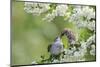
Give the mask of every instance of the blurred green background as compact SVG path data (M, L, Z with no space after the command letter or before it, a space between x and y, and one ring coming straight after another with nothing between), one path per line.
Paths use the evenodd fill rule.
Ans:
M29 64L33 63L31 62L35 60L38 61L39 61L42 59L39 57L44 56L45 59L49 57L49 53L47 52L47 48L49 44L50 44L54 41L55 37L59 35L65 27L66 28L71 28L77 35L80 30L76 30L78 29L71 23L65 22L63 19L63 17L59 17L55 18L54 23L50 23L42 21L42 17L40 16L34 16L31 14L26 13L24 10L24 2L15 2L15 0L13 0L12 3L12 23L11 21L12 27L12 32L11 30L12 34L12 65ZM81 28L82 33L83 32L87 32L84 34L80 35L81 37L79 38L83 39L87 39L90 36L92 35L91 32L86 29L83 29L83 31L82 30Z

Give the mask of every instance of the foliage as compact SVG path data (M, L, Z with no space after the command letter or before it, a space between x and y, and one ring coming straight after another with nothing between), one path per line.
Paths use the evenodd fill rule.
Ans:
M14 5L12 9L13 15L13 21L12 25L13 29L13 44L13 53L12 53L14 57L13 58L13 64L30 64L31 61L33 65L34 64L38 64L53 63L71 62L84 61L91 61L96 60L95 57L96 57L95 48L96 43L95 40L95 32L96 34L95 26L96 22L95 13L95 9L97 9L93 6L77 5L60 4L50 3L36 3L32 2L18 3L13 2L13 6ZM58 56L49 57L51 56L51 52L48 52L48 48L49 44L51 44L55 42L54 39L62 33L65 28L70 29L76 39L74 44L73 45L75 46L69 46L72 44L68 42L69 38L65 35L61 38L61 42L62 42L64 46L63 51L59 56L57 55ZM25 60L29 59L28 60L28 61ZM16 59L17 58L19 59Z

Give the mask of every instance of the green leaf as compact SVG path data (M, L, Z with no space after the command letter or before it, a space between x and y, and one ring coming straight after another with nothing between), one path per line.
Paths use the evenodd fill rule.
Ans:
M62 41L65 49L66 48L68 47L68 40L65 34L62 38Z
M80 32L79 40L84 41L86 41L92 34L93 36L93 32L91 31L86 28L83 28L79 30Z

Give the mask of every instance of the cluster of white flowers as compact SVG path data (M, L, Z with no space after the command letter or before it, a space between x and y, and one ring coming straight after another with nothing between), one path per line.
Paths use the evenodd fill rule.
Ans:
M39 15L43 13L48 12L47 15L44 16L43 20L48 22L52 22L53 19L57 16L65 16L63 17L68 16L67 19L69 16L69 21L75 23L79 28L82 27L86 27L91 30L94 31L95 29L95 22L96 24L95 19L95 10L92 8L88 6L76 6L78 5L74 6L73 11L73 12L70 16L66 15L70 13L67 12L68 8L68 5L58 4L57 4L55 9L54 10L53 8L51 12L48 11L51 9L50 7L51 4L39 3L29 2L25 2L25 6L24 10L28 13L32 13L34 15Z
M68 6L67 5L63 5L59 4L61 5L57 5L55 12L56 16L65 16L66 12L68 8Z
M52 10L52 12L46 15L47 16L42 19L45 20L49 22L50 22L57 16L65 16L66 14L66 10L67 12L68 7L69 6L65 5L58 4L56 7L56 9Z
M81 46L77 48L75 47L74 47L70 49L64 49L65 53L64 57L60 59L60 61L55 59L52 63L57 63L68 62L81 61L86 61L85 56L84 58L85 54L86 56L87 50L89 47L90 46L91 46L90 49L91 47L90 54L91 55L95 56L95 45L91 43L95 43L95 35L94 35L90 37L89 37L86 42L81 42Z
M95 15L95 9L93 7L85 6L76 6L78 5L73 6L72 13L66 11L70 10L68 8L70 7L66 4L67 5L60 4L56 4L54 9L52 9L50 5L52 4L39 3L27 2L25 2L25 6L24 10L28 13L32 13L31 14L39 16L40 15L43 13L47 14L45 16L44 14L43 20L48 22L52 22L53 21L55 17L60 16L66 17L66 16L68 17L63 19L65 19L65 22L67 18L67 21L72 22L79 28L88 28L89 30L94 31L93 33L95 34L91 36L85 41L81 42L80 41L80 46L78 47L71 47L71 49L64 49L65 54L63 58L60 58L60 60L55 59L52 61L50 62L49 60L49 63L58 63L67 62L80 61L84 61L86 60L84 56L86 55L88 47L89 49L90 47L90 55L96 56L95 55L95 36L96 38L95 33L95 23L96 25L95 18L96 18ZM47 61L43 62L44 63L48 63L48 59ZM71 37L69 34L67 37L71 38ZM36 64L35 60L33 63L34 64Z
M91 55L95 56L96 55L95 51L96 53L95 49L96 51L95 45L96 47L95 43L95 39L96 41L95 36L96 38L95 33L94 35L90 37L87 41L87 43L86 43L88 48L91 48L90 52L90 56Z
M65 54L64 55L64 56L59 59L61 60L55 59L52 61L48 63L50 63L56 63L69 62L83 61L86 61L85 55L86 55L88 47L89 48L91 48L89 52L90 52L90 55L95 56L96 52L95 54L95 44L92 43L95 43L95 34L93 35L92 36L88 38L86 42L81 42L79 47L75 47L75 46L69 49L67 48L68 49L64 49ZM48 60L44 62L45 63L46 62L47 64L48 62Z
M28 13L32 13L34 15L39 15L48 11L49 12L50 8L50 4L40 3L29 2L25 2L25 6L24 10ZM53 11L49 13L48 14L42 19L48 22L50 22L57 16L65 16L66 14L66 10L67 12L68 6L67 5L57 4L55 9L51 10Z
M48 13L43 19L43 21L52 22L52 21L56 16L54 10L52 13Z
M89 38L86 43L87 45L88 48L92 43L95 43L95 36L96 38L95 33L93 36L89 37Z
M95 43L95 35L94 35L90 37L89 37L86 42L81 42L81 45L82 46L78 47L78 52L75 48L75 46L73 50L68 50L67 48L66 52L67 52L65 56L69 57L73 56L71 57L74 57L75 61L76 61L80 60L78 61L85 60L84 54L85 55L87 53L87 49L88 49L90 45L91 47L90 54L94 56L95 54L95 45L92 45L92 43ZM70 59L71 61L71 58ZM76 59L75 60L75 58L76 58ZM73 62L73 59L72 60Z
M70 17L69 21L75 23L80 29L80 27L84 27L89 29L93 31L95 30L95 22L96 24L95 19L95 10L94 9L89 7L90 6L75 6L73 10L73 13Z
M69 62L73 62L82 61L86 61L85 55L86 55L88 47L89 48L91 48L89 52L90 52L90 55L95 56L96 52L95 54L95 48L96 50L95 46L96 45L92 43L95 43L95 35L94 35L90 37L89 37L86 42L81 42L81 44L80 42L81 46L77 48L75 47L70 48L72 49L64 49L65 53L63 57L60 58L60 60L56 59L55 59L52 61L47 62L49 61L48 60L42 63L55 63ZM34 63L33 62L33 64L34 64Z
M49 10L50 8L49 4L41 3L28 2L25 2L25 6L24 10L28 13L32 13L34 15L40 15L40 14L45 12Z
M91 47L90 54L94 56L95 56L95 48L96 50L95 45L91 45Z

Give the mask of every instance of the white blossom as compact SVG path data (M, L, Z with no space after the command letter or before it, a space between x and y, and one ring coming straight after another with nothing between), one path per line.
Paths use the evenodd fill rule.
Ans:
M95 34L91 36L86 40L88 41L84 42L84 41L80 43L82 45L80 47L76 48L77 47L73 47L70 49L67 48L65 49L64 50L65 53L62 59L61 57L60 60L56 59L52 60L54 61L46 62L45 60L44 64L45 62L48 63L56 63L69 62L83 61L86 61L86 58L84 56L86 55L88 47L90 46L91 47L90 54L91 55L95 56L95 45L91 43L95 43ZM77 51L77 49L78 49L78 50Z
M53 19L57 16L65 16L66 14L67 9L68 9L67 5L58 5L57 4L56 9L52 10L52 12L46 15L43 19L44 20L48 22L52 22Z
M95 21L91 21L93 22L89 22L87 25L87 28L93 31L94 30L95 32L95 26L96 22Z
M29 2L25 2L25 3L24 7L25 5L24 10L28 13L33 13L34 8L38 5L35 3Z
M57 5L56 10L55 9L56 16L65 16L66 12L68 8L67 5Z
M95 34L91 36L87 39L86 45L87 43L87 47L88 47L93 43L95 43L95 36L96 38Z
M85 27L93 31L94 29L95 31L95 19L94 21L95 17L95 10L94 9L87 6L79 7L80 6L76 7L73 9L73 13L70 17L69 21L75 23L79 28L84 27ZM93 21L90 20L93 19Z
M72 49L66 48L67 49L63 48L61 52L61 54L63 50L65 53L64 57L62 58L59 59L61 60L55 59L52 61L46 61L42 63L56 63L67 62L80 61L84 61L86 60L84 56L86 55L88 47L89 48L90 48L89 52L91 53L89 54L95 56L95 45L93 45L95 42L95 36L96 38L95 34L96 30L95 32L95 23L96 25L95 17L96 19L95 15L95 11L92 7L86 6L73 6L72 12L68 12L69 8L70 7L66 4L67 5L57 4L56 5L54 9L53 10L50 6L51 4L40 3L26 2L25 1L25 5L24 9L27 13L31 13L31 14L39 16L40 15L43 13L45 13L45 14L42 19L43 21L50 22L54 22L52 21L56 18L55 17L59 16L66 17L67 15L67 18L64 19L66 21L66 19L68 19L67 21L69 22L71 22L75 24L78 28L87 28L92 31L93 31L93 35L89 37L86 41L83 41L79 43L80 46L76 48L75 46L73 47L70 48ZM68 38L71 45L71 43L74 44L76 43L75 37L74 39L74 34L73 36L69 34L73 34L71 32L67 32L68 34L67 33L67 38ZM54 46L51 52L53 53L51 54L55 53L54 51ZM34 64L37 64L37 62L35 61L31 62ZM56 50L56 54L59 54L59 52L60 51ZM50 8L51 10L49 13Z
M94 56L95 56L95 45L91 45L91 47L90 54Z
M60 61L55 59L55 60L52 61L52 63L59 63Z
M45 12L49 10L50 9L49 4L39 3L27 2L25 2L25 6L24 10L28 13L32 13L34 15L40 15L40 14Z
M75 53L74 51L74 56L77 57L81 56L80 55L80 54L77 50Z
M47 14L45 18L42 19L45 21L50 22L55 18L55 14L54 13L50 14L51 13Z
M82 13L81 11L82 16L86 17L88 19L95 18L95 13L92 7L91 9L89 6L84 6L82 9Z

